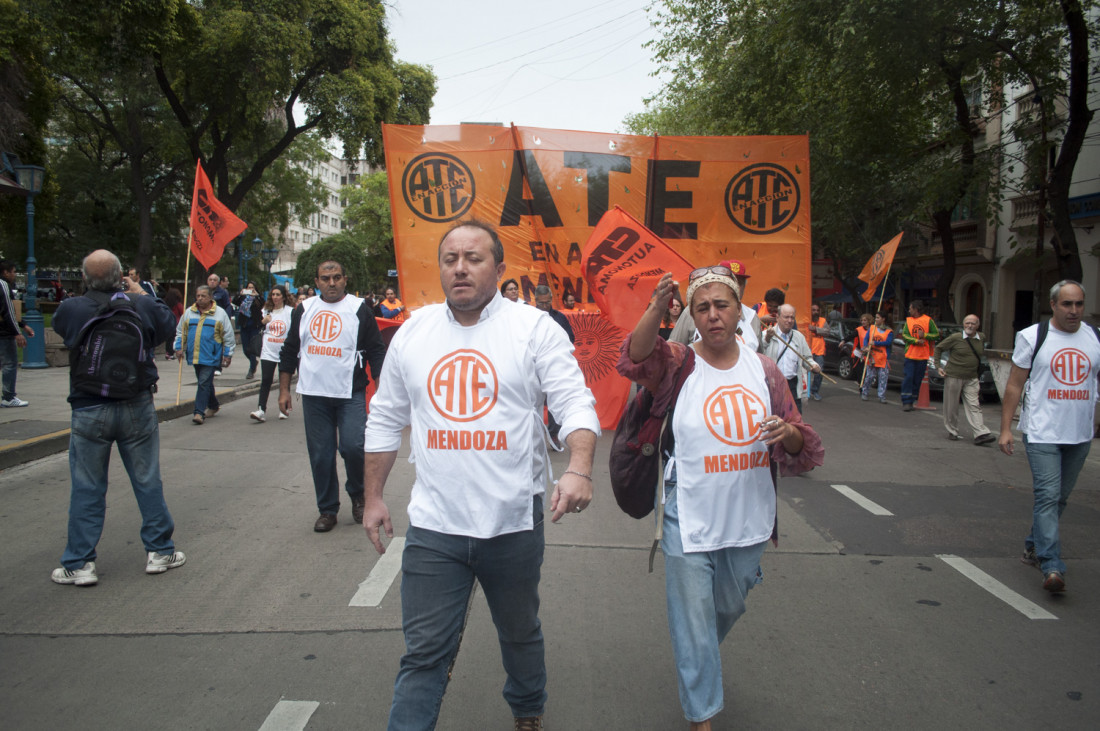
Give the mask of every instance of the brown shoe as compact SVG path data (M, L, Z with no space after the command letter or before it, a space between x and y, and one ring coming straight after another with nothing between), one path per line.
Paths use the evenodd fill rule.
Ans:
M352 515L355 522L361 526L362 526L363 522L365 502L365 496L352 497Z
M334 514L321 514L314 524L314 532L327 532L332 530L337 524L337 516Z
M201 414L194 414L192 420L194 424L198 425L202 425L204 422L204 416Z
M518 717L514 718L514 731L542 731L543 727L542 716L534 716L532 717Z

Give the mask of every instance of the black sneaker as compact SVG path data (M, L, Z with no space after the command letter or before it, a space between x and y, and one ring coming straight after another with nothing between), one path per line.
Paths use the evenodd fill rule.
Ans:
M990 443L996 441L997 437L990 432L979 436L974 438L974 445L982 445Z
M364 496L352 497L352 517L357 524L362 525L364 516L365 498Z
M1028 547L1020 558L1021 562L1025 564L1036 568L1040 568L1040 562L1035 553L1034 547Z

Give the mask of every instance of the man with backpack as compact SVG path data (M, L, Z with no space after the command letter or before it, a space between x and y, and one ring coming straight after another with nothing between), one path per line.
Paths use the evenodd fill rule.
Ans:
M1033 527L1025 542L1024 563L1039 568L1043 576L1043 588L1052 593L1064 592L1066 567L1060 556L1059 520L1089 451L1093 434L1093 412L1097 396L1100 367L1100 330L1083 322L1085 292L1078 282L1063 280L1053 286L1050 292L1051 318L1049 322L1030 326L1017 334L1010 373L1003 400L999 446L1006 455L1013 455L1012 419L1023 394L1024 400L1019 425L1033 479Z
M72 483L68 527L68 539L61 566L53 571L50 579L59 584L86 586L97 584L96 550L105 519L108 467L112 443L116 444L127 470L142 517L141 539L146 552L146 574L157 574L184 565L185 555L175 549L172 539L174 524L164 499L159 463L159 431L153 396L158 375L153 359L154 348L174 335L173 317L168 307L154 296L123 293L122 268L115 254L99 249L84 258L83 271L86 295L63 300L55 313L51 324L70 350L70 401L72 413L69 459Z

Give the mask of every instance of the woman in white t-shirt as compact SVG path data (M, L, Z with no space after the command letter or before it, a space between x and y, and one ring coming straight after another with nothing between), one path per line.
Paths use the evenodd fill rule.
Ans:
M261 376L261 385L259 395L258 409L250 413L250 418L259 422L264 422L268 398L276 371L279 363L281 350L290 325L291 316L295 303L284 285L279 284L274 286L270 291L263 310L262 324L264 328L260 358ZM279 419L287 419L287 414L280 412Z
M772 360L740 345L737 334L741 308L739 287L729 266L711 266L690 273L683 317L692 317L698 337L691 347L658 338L658 331L676 286L669 274L663 275L647 308L623 348L617 367L620 373L654 392L654 403L668 403L680 375L686 375L667 428L676 440L669 451L665 441L665 490L656 498L660 543L665 559L667 612L684 714L694 730L710 730L710 719L723 708L723 684L719 644L745 609L746 593L761 579L760 561L769 538L776 540L776 466L786 475L801 473L823 462L823 450L818 433L802 421L782 374Z

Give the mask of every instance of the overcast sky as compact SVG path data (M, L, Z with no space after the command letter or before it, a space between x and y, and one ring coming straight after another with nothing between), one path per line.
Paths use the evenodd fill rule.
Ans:
M649 75L655 68L651 51L642 45L658 36L644 8L650 0L558 0L551 2L504 0L468 0L444 3L421 0L393 0L388 9L389 31L399 60L431 66L438 79L430 123L495 122L525 126L605 132L624 132L623 117L644 110L643 99L660 89L659 80Z

